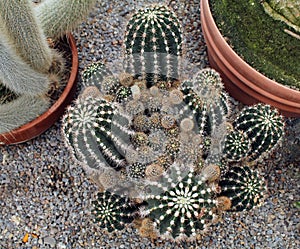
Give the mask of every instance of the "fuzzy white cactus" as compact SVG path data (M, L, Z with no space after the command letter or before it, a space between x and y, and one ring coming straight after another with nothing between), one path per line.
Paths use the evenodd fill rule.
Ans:
M9 90L7 91L0 91L0 99L9 99L4 96L8 92L14 96L7 101L0 104L0 133L8 132L30 121L41 114L46 111L50 104L50 100L48 93L53 87L59 84L64 68L64 61L61 55L55 50L49 46L46 37L53 39L58 38L75 27L89 11L96 1L74 1L46 0L35 6L31 0L0 0L0 88ZM45 17L50 23L45 22Z

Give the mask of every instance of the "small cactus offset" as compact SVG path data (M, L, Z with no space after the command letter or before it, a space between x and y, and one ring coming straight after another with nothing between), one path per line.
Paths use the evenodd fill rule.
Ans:
M179 73L179 58L182 54L182 33L180 24L176 16L171 10L164 6L155 6L141 10L134 14L128 23L124 42L126 54L126 71L136 76L142 76L147 82L148 87L156 84L158 80L162 80L166 81L171 80L178 79Z
M102 84L102 83L106 77L111 76L112 76L112 72L102 63L100 62L96 62L98 63L93 63L89 66L85 68L84 72L82 74L83 86L85 87L92 86L96 86L102 93L102 89L104 94L105 93L110 92L110 90L114 90L113 85L109 85L105 88L106 85L107 84ZM106 89L108 89L107 90L103 90Z
M278 110L268 105L260 104L255 105L247 107L243 109L235 120L233 124L234 128L241 131L245 133L251 142L251 148L248 156L250 161L253 161L259 158L262 158L269 154L279 143L284 133L284 124L283 117L279 114Z
M212 132L226 120L229 111L229 107L227 94L223 91L224 89L220 76L215 70L206 68L201 70L197 73L192 81L184 81L181 87L183 94L184 101L194 114L198 124L198 127L200 127L200 134L207 135L205 136L211 135Z
M213 191L208 186L205 180L195 175L192 169L186 172L186 177L181 168L174 167L170 170L174 170L177 172L170 172L172 174L164 176L167 183L165 185L159 182L149 187L154 193L146 196L145 199L148 204L143 213L151 218L161 235L169 236L178 241L189 238L194 237L201 231L205 230L211 222L214 216L213 209L216 203L213 196Z
M116 194L105 191L105 192L97 194L97 199L92 202L94 208L92 212L95 216L94 221L96 223L102 228L106 229L108 232L112 232L124 229L125 225L132 222L134 219L134 213L137 212L137 207L133 204L129 202L126 198Z
M240 161L246 159L247 159L248 154L251 147L251 142L243 131L237 130L232 130L226 135L225 142L224 151L223 149L224 156L227 160L232 161Z
M266 185L264 179L260 176L258 172L251 169L247 166L241 167L234 167L227 172L221 179L219 183L221 190L220 196L225 196L229 198L231 203L231 208L227 211L239 211L248 210L262 203L266 189Z

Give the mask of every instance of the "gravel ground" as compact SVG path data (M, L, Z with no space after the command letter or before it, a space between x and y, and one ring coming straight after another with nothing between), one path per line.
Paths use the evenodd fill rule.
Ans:
M153 242L138 235L133 227L129 227L125 230L114 234L107 234L93 223L90 213L91 207L91 200L95 199L96 187L87 178L81 167L70 160L70 156L63 143L60 132L61 123L57 122L51 129L39 137L23 144L11 146L0 147L0 249L75 248L211 248L288 248L300 248L300 243L299 239L300 227L299 209L294 206L295 201L299 201L300 177L299 167L300 163L300 119L288 119L286 127L287 135L282 145L275 151L270 159L264 161L260 167L264 167L265 176L268 182L269 195L264 205L254 210L244 213L227 213L219 223L211 228L206 236L194 242L178 244L168 241L157 240ZM128 18L131 11L154 1L128 1L100 1L86 22L82 24L74 34L77 40L80 62L80 71L93 61L106 59L108 63L120 60L122 53L122 39L125 22ZM206 47L200 29L199 1L178 1L167 2L177 13L182 19L183 26L186 31L186 55L188 59L200 68L207 67ZM236 109L241 105L235 101ZM79 86L81 81L79 77Z

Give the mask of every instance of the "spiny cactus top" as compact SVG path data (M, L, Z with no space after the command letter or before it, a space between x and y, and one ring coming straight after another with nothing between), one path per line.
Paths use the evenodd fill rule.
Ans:
M228 197L231 201L231 207L230 211L239 211L248 210L262 203L266 189L266 185L263 178L259 174L259 173L251 169L247 165L242 167L234 167L227 172L222 178L219 183L221 190L220 196L224 196Z
M105 192L97 194L97 199L92 202L94 208L92 212L95 216L95 221L100 227L105 229L110 232L111 232L123 229L126 223L131 223L134 218L134 214L137 210L137 207L131 203L125 198L121 196L105 191Z
M206 229L213 217L213 213L212 209L216 203L213 197L213 193L212 191L201 177L195 176L193 170L185 171L182 169L174 167L175 168L170 169L175 171L165 176L165 183L153 183L150 189L153 193L146 196L145 198L148 205L143 212L153 219L155 224L162 235L168 235L178 240L195 236L201 230Z
M236 129L241 131L245 133L251 142L251 148L249 152L249 160L255 160L266 155L270 153L273 148L280 142L282 137L284 133L284 126L283 117L279 114L278 110L268 105L258 104L253 106L247 107L242 110L234 121L233 125Z
M158 79L163 80L178 79L179 58L182 54L182 33L180 23L175 15L171 10L164 6L154 6L139 11L131 17L127 25L124 43L126 52L126 70L136 76L143 76L147 81L148 87L156 83Z

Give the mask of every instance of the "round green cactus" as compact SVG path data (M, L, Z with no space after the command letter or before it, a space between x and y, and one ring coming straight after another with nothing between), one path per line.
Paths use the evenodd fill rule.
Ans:
M97 199L92 202L94 208L92 212L95 216L94 221L96 223L102 228L106 229L109 232L111 232L124 229L126 223L131 223L134 218L134 214L137 210L136 206L129 202L126 197L121 196L105 191L105 192L97 194Z
M92 86L96 86L102 94L110 94L115 91L116 91L118 86L119 86L116 81L110 80L106 80L105 84L103 82L105 79L113 76L112 72L101 62L95 62L97 63L93 63L85 68L83 73L82 74L82 78L84 87Z
M127 71L135 76L142 76L147 82L148 87L156 84L158 80L171 80L178 79L179 58L182 54L182 35L181 26L176 16L171 10L164 6L155 6L140 10L132 16L127 25L124 43L125 44L126 58L125 62Z
M232 161L238 161L246 159L248 155L249 151L251 147L251 142L243 131L237 130L233 130L226 135L224 148L223 153L224 151L224 156L227 160Z
M204 180L196 176L195 175L192 169L183 173L183 169L175 168L171 168L176 171L164 177L166 184L160 182L154 183L150 186L150 190L152 190L152 194L147 195L145 199L148 205L143 212L152 219L157 227L161 235L168 235L175 239L179 239L188 238L196 235L200 231L206 229L213 218L213 213L212 209L215 205L215 201L213 198L213 193Z
M235 120L233 124L234 128L241 131L245 133L251 142L251 148L249 152L249 160L255 160L263 157L269 154L281 140L283 136L284 132L284 124L283 117L279 114L278 110L268 105L260 104L255 105L247 107L243 109Z
M101 168L101 165L105 164L112 167L122 167L125 162L124 154L127 148L127 140L132 133L126 126L127 120L117 109L113 104L101 98L88 97L83 99L78 99L73 106L69 107L63 121L63 133L69 146L72 150L76 158L80 161L92 168Z
M221 179L219 183L221 190L220 196L224 196L228 197L231 201L231 209L228 211L238 211L249 210L258 205L262 203L263 198L266 191L266 185L264 179L260 176L258 172L251 169L247 166L241 167L234 167L227 172Z

